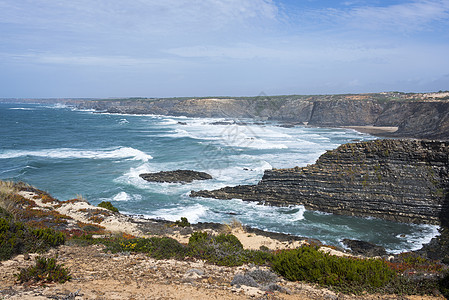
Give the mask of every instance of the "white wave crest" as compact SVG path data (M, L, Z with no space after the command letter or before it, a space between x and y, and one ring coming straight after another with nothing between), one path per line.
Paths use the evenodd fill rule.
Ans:
M421 249L423 245L427 244L434 238L440 235L439 230L439 226L435 225L429 225L425 224L423 225L413 225L416 229L413 233L404 235L399 234L397 237L406 240L407 244L410 248L406 249L386 249L390 252L397 254L406 251L415 251Z
M175 221L180 220L181 217L186 217L190 223L198 223L201 218L207 214L208 208L200 204L195 204L191 206L186 206L170 208L160 209L155 211L151 214L145 216L145 217L155 219L159 219L171 221Z
M31 108L17 107L19 108L8 108L11 110L23 110L32 111L36 109Z
M173 125L178 123L179 122L173 119L165 119L161 121L158 125Z
M123 191L119 193L113 197L113 200L116 201L129 201L133 198L125 192L124 193Z
M86 159L122 159L127 158L133 160L138 160L146 162L153 157L139 150L129 147L122 147L114 149L90 150L86 150L70 148L45 149L41 150L10 150L0 153L0 159L8 159L28 156L52 158L59 159L71 159L75 158Z

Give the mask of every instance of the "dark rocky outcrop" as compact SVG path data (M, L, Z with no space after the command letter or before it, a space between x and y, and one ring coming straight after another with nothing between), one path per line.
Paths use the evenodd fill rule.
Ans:
M439 224L441 220L441 215L447 208L446 194L449 182L449 143L438 141L408 140L393 140L388 139L365 142L345 144L332 151L328 151L319 158L315 164L300 168L266 170L262 179L257 185L242 185L234 187L227 187L213 191L200 191L190 193L194 197L208 197L222 199L236 198L279 206L303 204L307 209L345 215L371 217L403 222Z
M139 174L140 177L147 181L154 182L160 182L181 183L189 183L195 180L205 180L212 179L212 176L204 172L201 172L189 170L177 170L173 171L163 171L155 173L149 173Z
M351 249L352 253L359 255L368 256L366 257L382 256L387 255L387 253L384 247L380 246L364 241L345 239L343 239L342 242L344 245Z

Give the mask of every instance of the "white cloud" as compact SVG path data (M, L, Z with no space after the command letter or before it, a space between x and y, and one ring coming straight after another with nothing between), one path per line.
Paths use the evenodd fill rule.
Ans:
M38 1L30 0L0 0L0 20L4 23L19 24L36 28L77 31L89 29L93 31L112 31L117 30L132 31L137 30L141 32L163 33L175 31L197 30L202 31L216 30L235 24L244 24L248 25L256 21L267 21L276 19L278 11L272 0L168 0L164 1L156 0L137 0L133 1L111 0L106 1L94 0L78 0L64 1L42 0Z
M367 29L397 31L419 31L428 29L428 25L434 22L443 22L447 23L449 19L449 1L445 0L426 0L422 1L415 1L401 4L386 6L360 6L347 11L332 10L328 11L331 16L346 22L354 27Z
M150 65L166 65L174 63L176 62L172 59L158 58L142 58L123 56L86 56L63 54L37 53L18 54L0 53L0 61L6 61L31 64L38 64L61 65L66 66L75 65L80 66L121 67L125 66L136 67L144 67Z
M355 61L368 60L372 62L382 63L387 57L396 53L397 49L393 46L387 43L383 43L368 45L353 41L329 40L323 41L315 39L309 39L301 38L295 41L291 41L286 44L273 40L273 46L260 45L254 44L238 44L230 46L202 45L173 48L166 51L169 53L180 57L189 58L220 59L227 60L268 60L280 62L300 63L302 64L351 62Z

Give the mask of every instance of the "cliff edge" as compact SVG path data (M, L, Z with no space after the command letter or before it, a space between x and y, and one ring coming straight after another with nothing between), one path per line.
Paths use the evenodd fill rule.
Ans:
M211 191L192 191L191 196L224 199L236 198L248 201L253 201L280 206L302 204L308 209L343 215L370 217L402 222L440 224L445 221L449 204L447 193L449 181L449 143L438 141L410 140L393 140L388 139L346 144L325 153L312 165L300 168L266 170L262 179L257 185L242 185Z
M326 127L360 126L391 127L397 128L396 132L380 134L384 136L448 140L449 134L449 93L413 94L391 92L387 93L347 95L326 95L304 96L298 95L225 98L185 98L139 99L89 100L67 101L67 103L82 109L91 109L113 113L140 114L152 114L195 117L250 118Z

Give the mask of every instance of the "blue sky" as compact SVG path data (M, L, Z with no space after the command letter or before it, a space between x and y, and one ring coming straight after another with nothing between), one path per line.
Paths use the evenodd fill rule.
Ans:
M449 90L449 0L400 1L350 0L346 1L290 0L11 0L0 0L0 97L113 97L230 96L256 96L262 92L272 95L295 94L352 93L390 91L419 92Z

